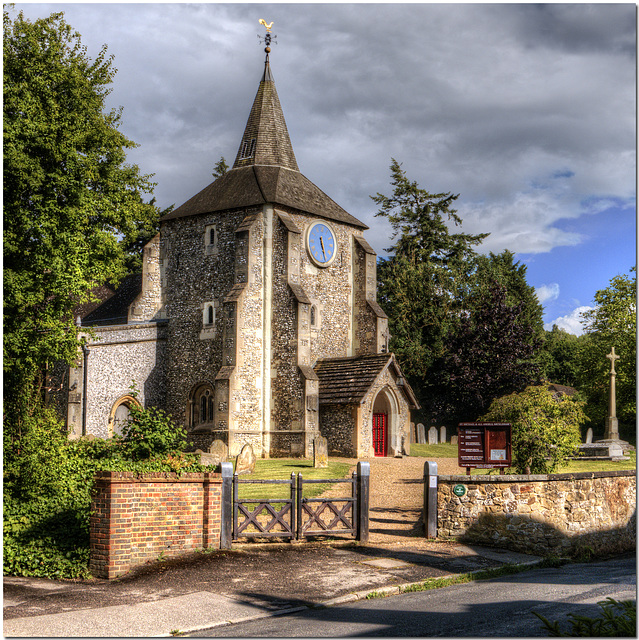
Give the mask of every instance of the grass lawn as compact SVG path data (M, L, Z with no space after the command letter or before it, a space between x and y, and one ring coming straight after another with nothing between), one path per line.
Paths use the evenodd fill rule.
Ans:
M449 443L442 443L437 445L417 444L411 444L410 449L410 456L430 458L458 458L458 447Z
M314 468L312 460L302 459L279 458L275 459L257 459L254 473L240 475L239 480L290 480L291 473L301 473L304 480L328 479L340 479L346 477L351 466L347 463L329 460L327 468ZM260 499L264 498L281 499L290 497L290 484L258 484L240 482L239 489L239 499ZM331 487L331 484L318 484L304 485L304 497L315 497ZM350 487L346 484L342 484L344 490L340 495L350 495Z
M636 469L636 451L628 453L630 460L626 461L585 461L571 460L557 470L556 473L572 473L601 471L624 470L632 470ZM449 443L444 443L435 445L427 445L411 444L410 455L419 457L430 458L457 458L457 445L453 445ZM488 475L499 474L499 470L472 469L472 475ZM506 469L505 474L515 474L514 469Z

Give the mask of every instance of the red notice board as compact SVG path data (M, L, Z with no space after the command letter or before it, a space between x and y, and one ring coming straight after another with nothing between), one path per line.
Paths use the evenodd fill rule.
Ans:
M502 469L511 466L511 423L478 422L476 423L459 423L458 428L458 466L466 468L469 476L471 468L498 468Z

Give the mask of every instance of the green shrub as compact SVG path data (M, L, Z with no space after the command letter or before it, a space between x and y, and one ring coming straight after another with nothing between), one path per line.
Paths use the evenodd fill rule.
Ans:
M144 460L157 456L161 456L174 451L183 451L187 445L187 432L183 427L175 423L170 415L161 409L154 407L143 409L133 404L130 408L130 416L123 426L123 440L127 454L134 460Z
M519 473L532 474L544 474L551 473L570 456L574 454L580 443L580 427L587 419L583 410L584 402L577 396L560 395L550 392L546 386L532 386L521 392L495 399L482 419L486 421L512 423L512 431L513 466Z
M547 631L554 637L636 637L636 601L632 600L624 601L617 601L610 597L598 604L601 610L598 616L593 618L570 613L568 616L571 627L566 633L562 632L557 621L551 623L539 613L533 612L544 624Z
M170 417L155 410L139 410L135 414L130 439L114 438L110 440L84 438L69 442L52 410L41 406L25 421L20 436L10 440L6 438L4 455L3 574L51 578L88 578L90 503L94 475L101 470L148 472L155 471L182 472L209 470L199 463L197 456L170 447L182 447L186 440L183 434L167 434ZM154 434L153 425L159 425L160 437Z

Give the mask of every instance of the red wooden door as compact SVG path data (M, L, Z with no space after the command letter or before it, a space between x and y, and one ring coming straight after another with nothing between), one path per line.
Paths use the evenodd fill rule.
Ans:
M373 415L373 443L375 456L386 456L387 434L387 414L378 413Z

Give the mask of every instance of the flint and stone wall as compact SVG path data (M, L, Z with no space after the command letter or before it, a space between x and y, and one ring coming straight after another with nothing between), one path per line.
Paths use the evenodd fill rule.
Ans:
M596 552L633 550L636 544L636 471L615 471L568 474L492 476L438 476L437 513L438 538L459 538L477 543L508 548L526 553L559 555L589 548ZM464 485L468 492L459 498L453 492L454 485Z
M226 441L232 454L237 453L243 444L250 443L258 456L312 456L312 440L321 430L316 397L318 384L307 374L315 359L353 355L354 343L374 353L379 339L375 312L368 303L370 286L374 287L375 256L366 254L353 238L362 232L342 223L327 220L337 239L336 258L328 268L319 268L310 261L306 249L306 231L318 218L289 208L265 206L261 208L221 212L166 221L161 231L160 254L166 279L167 355L167 411L189 425L189 401L198 384L207 384L214 388L216 412L214 424L199 427L193 439L202 450L216 438ZM202 326L205 303L215 304L215 327L207 329ZM362 265L368 260L371 265L352 270L355 245ZM215 246L207 246L210 227L215 226ZM354 289L357 293L357 327L353 325ZM315 309L316 324L310 325L310 307ZM356 427L351 420L350 432Z
M109 417L118 399L129 393L131 382L136 381L142 406L160 406L190 430L194 446L205 450L216 437L227 443L231 455L236 455L245 443L250 443L258 456L312 456L312 441L323 429L318 404L318 379L311 367L317 359L383 352L388 343L387 319L376 301L376 255L357 227L335 221L323 221L333 229L337 242L335 260L326 268L317 267L308 256L305 238L310 225L321 218L288 208L266 205L167 220L144 250L142 292L129 307L129 324L95 328L95 339L89 345L87 389L83 392L84 357L60 387L62 395L68 394L67 420L71 437L80 437L86 417L86 432L99 437L110 437ZM332 440L342 455L370 456L370 415L349 410L329 419L326 429L344 431ZM406 418L404 408L394 423L392 451L399 451ZM201 419L198 398L207 389L213 397L205 419ZM366 404L369 411L375 389ZM81 400L86 396L86 414Z
M82 436L83 403L86 399L86 419L85 432L101 438L110 438L109 416L117 400L131 393L131 385L135 382L138 392L138 399L142 406L163 406L165 401L165 376L164 365L166 349L166 327L162 324L151 323L147 324L121 325L93 328L94 335L88 349L87 358L80 350L76 367L69 371L67 424L70 438L76 438ZM84 390L84 372L85 362L87 367L86 386Z
M130 472L98 472L92 499L90 525L90 559L89 568L93 576L110 579L123 575L135 567L156 559L160 556L167 558L198 549L220 548L222 475L215 473L186 473L180 476L169 473L149 473L141 475Z

